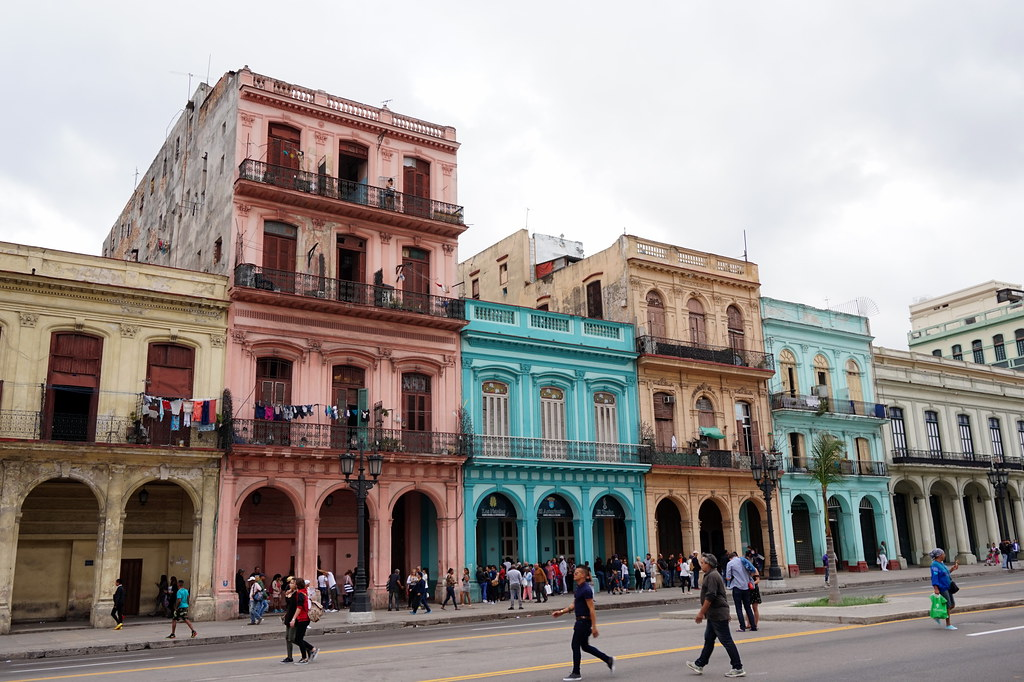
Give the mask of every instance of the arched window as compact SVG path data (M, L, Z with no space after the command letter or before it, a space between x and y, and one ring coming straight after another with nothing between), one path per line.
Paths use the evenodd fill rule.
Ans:
M651 289L646 296L647 310L647 329L649 335L658 338L666 338L665 312L663 301L659 293Z
M282 405L291 404L292 362L274 357L266 357L257 359L255 393L257 400L270 405Z
M956 360L962 360L963 358L962 348L960 344L956 344L952 346L952 358Z
M1018 356L1024 357L1024 329L1016 329L1015 332L1015 336L1016 348Z
M594 394L594 406L595 440L600 443L618 443L617 412L616 397L613 393L601 391Z
M784 349L779 353L780 373L783 393L791 397L796 397L799 393L799 384L796 369L796 356L788 349Z
M552 440L565 440L566 436L565 407L565 400L564 391L556 387L547 386L540 389L541 414L541 433L543 439Z
M847 386L850 401L863 402L863 387L861 370L857 362L852 358L847 361L845 370ZM857 410L858 405L853 408ZM861 414L858 410L856 413Z
M268 132L267 165L294 170L298 170L300 165L300 133L299 129L279 123L270 123Z
M799 469L807 469L807 456L805 448L804 438L803 434L796 432L790 432L788 436L790 451L794 468Z
M998 334L993 337L993 344L995 359L997 362L1006 360L1006 354L1004 342L1004 338L1002 334Z
M424 374L412 372L402 374L402 402L404 409L402 420L404 430L419 431L430 431L432 427L432 410L431 377Z
M898 457L906 455L907 445L904 415L903 409L899 407L889 407L889 412L891 431L894 451L893 455Z
M696 399L695 407L697 411L699 427L716 427L713 405L710 399L705 396Z
M729 342L730 347L736 350L743 350L745 346L744 337L743 316L738 307L734 305L730 305L727 309L727 319Z
M973 362L980 364L985 364L984 354L983 345L981 340L974 340L972 343L972 348Z
M705 313L703 306L697 298L691 298L687 303L690 341L696 344L707 344Z
M830 375L830 366L828 361L823 355L819 354L814 357L813 362L815 385L815 396L821 398L831 398L832 394Z
M509 436L509 417L508 404L509 388L507 384L497 381L485 381L482 385L482 434L490 436Z
M937 412L929 410L924 413L926 432L930 452L937 455L942 452L942 443Z

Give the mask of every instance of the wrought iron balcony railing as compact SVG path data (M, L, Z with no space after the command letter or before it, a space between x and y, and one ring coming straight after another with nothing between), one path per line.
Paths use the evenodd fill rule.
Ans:
M0 439L33 440L52 442L105 443L161 446L170 445L191 445L197 447L216 447L217 432L200 432L196 426L175 431L164 429L158 430L147 425L149 420L138 421L130 418L111 415L101 415L91 419L88 415L55 413L48 415L41 411L0 410Z
M669 339L652 336L639 336L635 342L638 353L659 355L745 367L770 370L774 370L774 360L772 354L758 351L726 347L675 339Z
M330 300L381 309L389 309L460 320L465 319L465 305L461 299L407 292L390 286L378 286L323 277L301 273L268 269L252 264L241 264L235 267L235 286L291 294L311 298Z
M814 412L818 414L835 414L865 416L883 419L887 418L887 410L884 404L801 395L791 395L787 393L776 393L771 395L771 410L796 410Z
M600 442L545 439L522 437L474 435L473 440L473 458L519 459L599 463L636 464L641 462L639 454L641 446L634 444L604 443Z
M461 206L398 192L394 190L340 179L332 176L272 165L246 158L239 167L239 179L257 182L346 202L457 225L464 225L464 210Z
M840 473L847 475L876 476L888 476L888 466L886 462L867 460L841 460L839 468ZM786 457L785 468L785 473L808 473L813 464L809 458L796 460Z
M649 447L641 450L641 462L654 465L685 466L707 468L745 470L750 470L750 453L726 450L701 450L699 454L696 449L686 448L675 452L655 450Z
M951 466L981 468L989 468L993 462L1003 464L1006 468L1015 469L1022 469L1022 462L1020 458L1007 456L1002 457L986 454L897 448L892 451L892 461L893 465L908 464L919 464L939 466Z

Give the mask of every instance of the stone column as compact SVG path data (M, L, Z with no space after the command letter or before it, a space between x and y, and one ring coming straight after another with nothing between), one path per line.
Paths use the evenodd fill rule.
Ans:
M915 499L918 506L918 513L920 529L921 556L920 561L921 565L927 566L931 563L931 559L928 554L935 545L934 531L932 526L930 510L929 497L926 495Z
M0 530L0 634L9 634L11 625L13 589L21 515L19 510L24 493L16 483L24 474L22 465L18 462L6 461L0 464L2 475L0 479Z
M966 520L963 505L963 498L958 495L954 495L950 500L957 546L956 549L955 560L965 565L968 564L978 563L975 555L970 551L968 535L966 531Z
M215 525L217 516L218 488L217 470L207 468L203 473L200 504L200 508L196 510L193 537L193 550L192 603L191 614L194 620L216 620L214 573Z
M985 523L987 535L986 548L994 541L997 545L1001 540L999 532L995 508L996 502L994 499L987 499L984 503Z
M106 472L107 478L103 512L100 515L98 531L93 589L94 596L90 621L94 627L106 627L114 625L109 613L113 605L112 595L114 582L120 573L121 549L125 514L123 500L126 469L123 465L113 465Z

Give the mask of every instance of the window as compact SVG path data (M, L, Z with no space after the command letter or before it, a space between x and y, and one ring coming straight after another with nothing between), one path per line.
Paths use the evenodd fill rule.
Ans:
M703 396L697 399L695 405L698 415L698 423L699 427L705 427L710 428L716 426L715 417L711 400Z
M146 392L150 395L167 398L191 398L193 394L194 349L179 345L154 343L149 346L148 357ZM146 419L151 444L159 445L171 445L183 441L183 445L188 445L190 440L190 429L182 428L172 431L171 420Z
M796 356L788 349L783 349L779 354L780 374L782 385L782 392L791 397L796 397L799 393L799 385L796 373Z
M985 362L982 342L979 340L973 340L972 343L972 348L973 360L975 363L982 364Z
M998 362L1006 359L1006 353L1004 343L1004 338L1002 334L998 334L993 337L993 344L995 360Z
M813 358L814 373L817 388L816 393L817 397L822 398L830 398L832 394L830 379L830 367L827 359L823 355L819 354Z
M754 432L754 427L752 419L750 404L745 402L737 402L735 405L735 413L737 425L737 432L739 439L740 449L745 452L756 452L756 446Z
M402 402L405 413L401 415L403 428L407 430L418 431L430 431L432 419L431 377L420 373L403 373L402 378Z
M952 346L952 358L956 360L963 360L962 347L958 344Z
M706 344L706 324L704 307L697 298L691 298L687 303L689 328L690 334L690 341L695 344Z
M933 411L925 411L924 415L925 419L926 433L928 441L928 447L932 454L939 454L942 450L942 445L937 412Z
M905 455L907 448L906 434L903 409L898 407L890 407L889 412L894 452L895 455Z
M738 307L730 305L727 310L727 318L729 342L730 347L735 350L744 350L744 338L743 319L742 314Z
M862 374L858 364L854 359L849 359L846 364L846 378L849 397L850 401L863 402L863 393Z
M1003 449L1000 422L998 418L989 418L988 422L992 444L992 453L994 457L998 457L1002 461L1004 453Z
M667 336L666 328L664 304L662 298L658 292L652 290L648 292L646 297L647 311L647 334L657 338L663 338Z
M507 285L508 281L508 263L501 263L499 266L499 285Z
M1020 448L1021 455L1024 456L1024 420L1020 420L1017 422L1018 440L1018 444Z
M346 140L339 143L338 177L340 181L340 189L345 197L358 203L366 203L365 188L368 178L367 166L369 153L367 147L351 141Z
M965 455L973 455L974 453L972 436L969 415L961 414L957 416L958 431L960 436L962 452Z
M618 443L617 415L616 398L611 392L595 392L594 399L595 440L600 443Z
M936 357L942 357L942 353L941 349L937 349L932 351L932 355Z
M213 255L215 265L221 262L222 256L222 239L218 237L215 241L214 246L214 253Z
M1016 345L1017 355L1024 357L1024 329L1016 329L1015 332L1015 339Z
M43 415L41 426L41 436L43 440L81 441L94 441L103 347L103 342L101 338L83 334L54 332L51 336L49 363Z
M267 404L291 404L292 362L276 358L258 358L256 372L256 386L255 391L256 399Z
M565 406L564 393L560 388L547 386L540 389L541 413L541 430L542 438L548 440L566 440Z
M596 319L603 319L603 306L601 284L599 280L591 282L586 285L587 313L588 317Z
M405 157L403 161L403 203L404 213L426 217L430 217L430 164L426 161L411 157Z
M471 296L473 299L480 300L480 282L478 278L471 280Z
M796 432L788 433L791 455L794 467L800 469L806 469L807 463L803 435Z
M295 288L296 251L297 235L297 228L287 224L268 220L264 225L262 266L264 270L262 274L262 280L256 283L257 288L262 288L293 293Z
M271 123L268 130L267 165L289 169L298 170L300 163L300 130L286 125Z
M507 384L496 381L485 381L482 385L482 431L484 435L493 436L509 436L509 421L508 402L509 388Z

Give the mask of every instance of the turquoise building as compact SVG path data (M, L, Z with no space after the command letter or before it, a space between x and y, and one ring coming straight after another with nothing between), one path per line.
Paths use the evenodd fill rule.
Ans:
M825 551L825 519L827 514L840 570L865 571L877 565L879 549L884 541L889 566L899 567L891 550L894 546L888 475L881 430L887 419L885 406L875 402L870 329L865 317L762 297L761 306L766 349L775 354L778 369L770 384L774 445L783 455L784 471L779 488L786 563L790 575L822 570L822 556ZM829 432L845 444L844 479L829 487L828 509L824 509L820 485L807 473L815 437L822 432Z
M467 325L462 332L462 403L472 422L472 447L464 471L466 558L472 575L478 565L497 564L506 558L534 562L564 555L581 563L599 557L636 555L646 546L646 513L644 505L644 474L650 468L638 460L638 404L633 325L467 299Z

